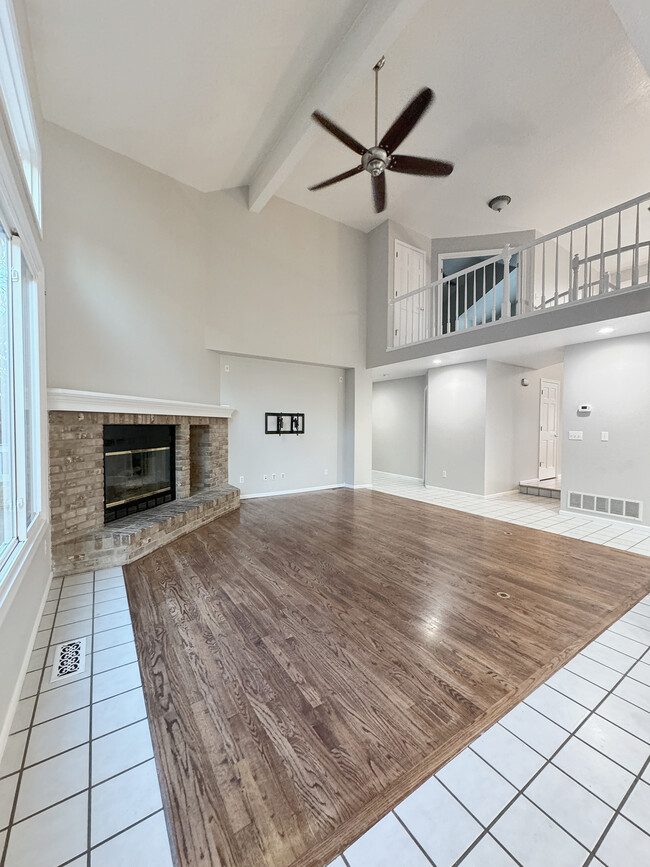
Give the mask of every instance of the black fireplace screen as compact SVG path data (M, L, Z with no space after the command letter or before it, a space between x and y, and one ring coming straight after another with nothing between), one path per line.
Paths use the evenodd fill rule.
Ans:
M173 425L104 425L104 473L105 523L158 506L175 499L175 429Z

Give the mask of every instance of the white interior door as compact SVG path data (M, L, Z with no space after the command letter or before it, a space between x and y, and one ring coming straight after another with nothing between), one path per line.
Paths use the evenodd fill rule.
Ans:
M426 252L395 239L394 288L394 297L397 298L423 286L426 278ZM427 338L426 328L428 320L426 302L417 295L394 304L394 345L405 345Z
M556 477L558 473L557 461L558 451L560 385L557 381L542 379L540 386L540 423L539 446L539 472L538 476L540 480L551 479Z

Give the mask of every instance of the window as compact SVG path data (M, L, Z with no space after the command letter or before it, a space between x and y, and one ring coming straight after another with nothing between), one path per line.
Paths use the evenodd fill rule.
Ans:
M0 0L0 91L24 175L39 225L41 220L41 155L20 47L17 27L12 6L10 0Z
M2 565L18 542L26 540L28 531L40 509L40 476L38 369L37 294L35 281L29 266L22 253L19 240L16 236L11 237L0 222L0 503L2 512L0 523L0 565Z

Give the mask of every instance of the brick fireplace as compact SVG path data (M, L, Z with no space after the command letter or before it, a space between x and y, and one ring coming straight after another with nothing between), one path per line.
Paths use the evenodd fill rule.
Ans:
M50 489L53 570L55 576L77 573L129 563L239 506L239 490L228 484L228 419L233 412L228 408L58 390L48 392L49 416ZM105 431L115 426L141 425L172 426L174 445L175 499L145 510L130 509L132 513L105 524L104 479L104 451ZM144 412L114 410L149 410Z

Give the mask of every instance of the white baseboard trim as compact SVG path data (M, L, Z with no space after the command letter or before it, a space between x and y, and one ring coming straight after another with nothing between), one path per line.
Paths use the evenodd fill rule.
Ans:
M650 525L640 522L632 523L628 521L623 521L616 518L616 516L610 516L606 519L601 515L582 510L577 510L573 511L565 509L560 509L558 514L563 517L572 518L583 518L590 521L596 521L604 525L604 526L614 524L623 528L636 530L640 529L650 528Z
M484 499L489 499L494 498L518 491L519 487L518 485L511 488L500 492L484 495Z
M372 489L374 484L352 485L347 483L343 483L337 487L341 487L355 490L362 489Z
M257 498L261 498L279 496L301 493L335 489L346 486L339 483L324 486L308 487L300 489L291 489L279 491L253 493L249 494L240 494L240 500Z
M378 470L373 470L373 473L381 473L381 475L386 475L422 484L424 480L422 477L414 477L407 475L405 475Z
M0 757L3 755L13 720L22 691L24 679L26 675L33 648L51 585L53 574L51 570L45 587L43 595L27 646L25 655L21 664L17 681L4 718L0 732Z

